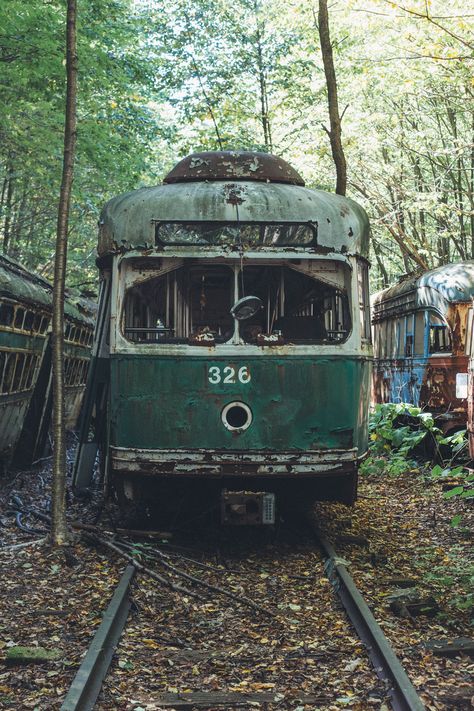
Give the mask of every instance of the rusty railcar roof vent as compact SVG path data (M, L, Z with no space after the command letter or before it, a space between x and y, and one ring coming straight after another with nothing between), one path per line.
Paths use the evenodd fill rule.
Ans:
M164 179L164 183L173 183L197 181L257 181L281 183L304 186L304 180L295 169L284 160L274 155L260 152L238 151L215 151L191 154L179 162L168 174Z

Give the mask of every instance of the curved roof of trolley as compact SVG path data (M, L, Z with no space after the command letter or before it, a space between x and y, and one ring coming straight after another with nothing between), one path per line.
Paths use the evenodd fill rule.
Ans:
M52 284L41 276L29 270L22 264L9 256L0 255L0 297L6 298L26 304L36 305L50 312L52 308L53 288ZM95 315L94 308L82 297L67 293L64 309L66 317L88 324L93 326Z
M423 273L414 275L402 280L397 284L375 294L372 298L372 302L375 320L399 310L431 307L445 314L448 310L450 304L467 302L469 304L474 296L474 260L448 264Z
M284 160L271 154L239 151L219 151L191 154L178 163L159 186L142 188L114 198L105 205L101 214L98 249L99 256L132 249L147 249L155 247L155 225L161 222L176 222L309 223L317 228L317 244L304 250L325 253L357 254L368 258L369 246L369 224L367 215L362 207L349 198L319 190L306 188L300 175ZM284 251L302 251L301 247L285 246ZM195 248L203 249L202 244L196 243Z

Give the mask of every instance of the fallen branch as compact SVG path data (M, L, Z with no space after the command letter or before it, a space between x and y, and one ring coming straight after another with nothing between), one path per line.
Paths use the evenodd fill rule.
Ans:
M140 563L135 557L127 553L120 547L98 534L96 527L89 524L82 524L79 522L72 522L72 526L83 531L83 537L92 541L103 545L130 562L138 570L153 578L173 591L188 595L198 599L203 600L202 596L182 586L173 583L149 568ZM177 568L164 560L168 555L162 552L157 549L153 549L160 564L171 572L192 582L197 585L204 587L245 605L267 616L275 618L276 614L270 610L259 605L245 596L239 595L207 582L193 576ZM41 517L47 520L49 517L43 513ZM123 541L123 545L128 547L131 545Z
M173 591L182 594L188 595L199 600L203 600L202 596L182 586L176 584L160 575L154 571L140 563L137 559L123 550L113 543L95 533L90 533L84 530L83 537L93 543L102 545L110 549L133 565L136 569L152 578L156 580Z
M116 531L120 536L124 536L144 538L152 538L154 539L158 538L167 540L173 537L172 532L145 530L141 530L121 528L117 528Z
M8 551L22 548L35 545L40 545L45 543L47 539L44 536L43 538L18 544L16 544L0 547L0 551Z
M157 549L152 549L155 554L154 558L164 567L171 572L196 584L218 593L243 604L261 613L274 618L277 617L275 613L259 605L243 595L239 595L225 589L202 580L181 570L164 559L170 557ZM131 544L125 543L127 547Z

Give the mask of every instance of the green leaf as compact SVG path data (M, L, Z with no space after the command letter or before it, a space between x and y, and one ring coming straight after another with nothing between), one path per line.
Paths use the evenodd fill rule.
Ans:
M444 492L443 496L447 499L452 498L452 497L461 495L463 493L464 489L462 486L458 486L453 488L448 491Z

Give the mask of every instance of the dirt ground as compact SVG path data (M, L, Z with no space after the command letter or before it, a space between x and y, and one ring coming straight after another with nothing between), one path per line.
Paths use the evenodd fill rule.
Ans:
M173 592L140 573L133 587L134 607L99 700L100 711L160 710L158 699L179 692L202 691L273 692L278 701L261 706L268 709L354 709L389 709L383 688L372 673L363 648L344 617L326 579L319 553L288 524L264 536L239 530L230 534L211 529L177 534L158 547L179 570L253 600L277 613L270 619L239 602L199 587L202 601ZM474 708L474 658L460 654L450 658L435 656L423 646L430 639L472 637L473 547L474 506L468 501L444 500L439 484L427 485L420 476L412 473L395 478L375 477L361 480L359 500L352 510L339 505L318 504L315 517L333 541L339 554L350 562L349 569L400 658L428 709L451 710ZM41 470L4 476L1 482L0 523L2 575L0 585L0 709L58 710L127 562L103 548L92 547L75 534L67 553L52 551L44 541L44 524L28 515L19 521L36 532L19 530L11 494L17 493L23 505L48 511L49 470L47 462ZM57 651L58 659L36 664L6 664L7 650L16 645L38 646ZM409 582L423 600L433 599L421 615L412 615L399 603L401 587ZM97 520L102 509L98 500L71 502L70 518L90 522ZM99 526L112 531L113 522L103 511ZM455 528L450 523L455 514L462 514L462 523ZM298 700L304 693L317 699L306 705ZM159 560L146 563L162 572ZM183 579L166 572L169 578L186 585ZM142 556L151 552L137 546Z

